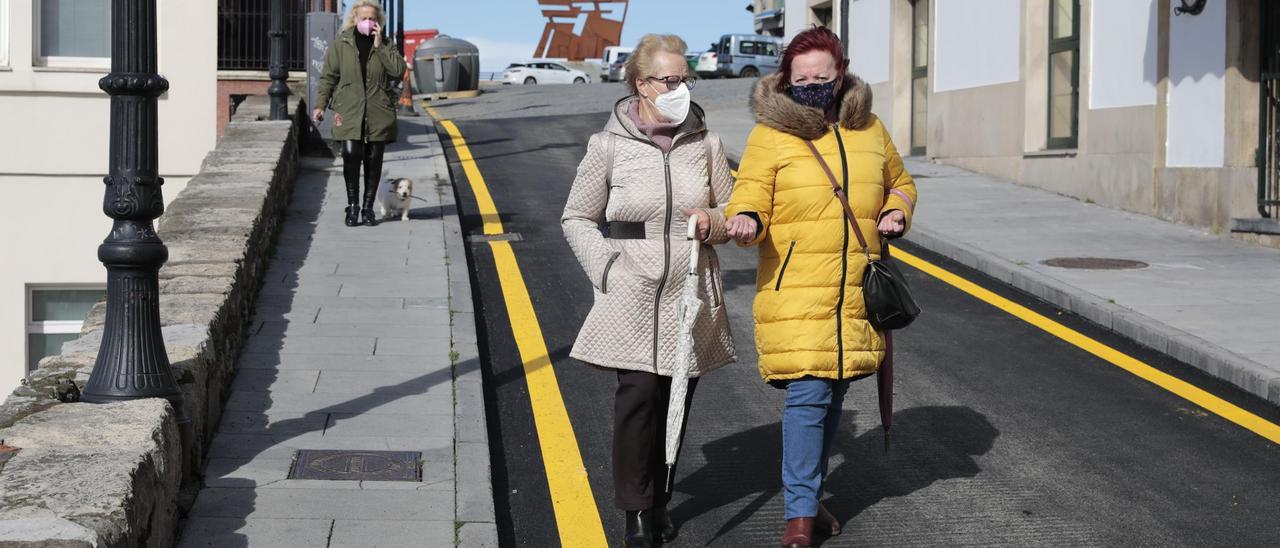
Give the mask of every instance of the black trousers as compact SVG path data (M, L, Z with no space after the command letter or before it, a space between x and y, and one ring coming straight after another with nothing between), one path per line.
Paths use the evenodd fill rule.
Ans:
M670 394L671 378L647 372L619 370L615 400L613 451L613 474L616 507L625 511L647 510L659 506L666 506L672 495L667 489L667 469L665 463L666 418ZM689 409L698 379L693 377L689 382L686 398L685 423L688 419ZM682 428L682 446L685 429Z
M359 140L345 140L343 144L343 173L349 205L357 205L359 201L360 172L362 164L364 168L364 207L371 207L381 177L385 142L366 142Z

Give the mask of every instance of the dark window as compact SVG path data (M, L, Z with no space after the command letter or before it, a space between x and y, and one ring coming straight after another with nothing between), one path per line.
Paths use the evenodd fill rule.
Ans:
M218 0L218 70L268 70L270 61L270 38L267 33L270 27L270 2L261 0ZM310 0L284 0L287 37L286 66L289 71L305 71L305 14Z
M111 53L110 42L111 6L109 0L40 0L40 47L39 56L47 57L109 58Z
M929 28L929 14L930 0L916 0L913 6L913 35L912 78L911 155L924 155L926 151L927 136L928 68Z
M1078 115L1080 47L1079 32L1080 0L1050 0L1049 72L1048 89L1048 148L1075 148L1078 141Z

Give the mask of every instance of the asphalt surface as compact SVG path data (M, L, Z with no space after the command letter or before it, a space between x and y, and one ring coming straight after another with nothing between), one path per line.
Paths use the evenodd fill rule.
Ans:
M925 312L915 324L896 336L896 406L891 449L884 453L873 381L854 383L832 457L825 503L845 524L845 532L824 546L885 545L1280 545L1280 447L921 272L902 265ZM567 358L576 333L592 302L590 286L563 238L558 219L589 135L603 128L607 109L623 92L617 84L504 89L456 107L437 106L440 116L457 122L490 189L507 231L522 236L513 246L539 318L608 539L621 539L622 513L614 509L610 472L611 413L615 377ZM781 392L762 383L757 373L750 315L756 259L753 250L720 247L726 297L740 361L701 380L692 409L671 511L682 530L675 546L772 546L784 528L779 473ZM560 545L523 373L489 247L476 240L469 246L485 380L500 534L505 547ZM1280 421L1280 412L1252 396L941 257L904 243L904 249L1271 421ZM446 137L465 232L481 234L477 205ZM741 84L722 84L722 94L745 89Z

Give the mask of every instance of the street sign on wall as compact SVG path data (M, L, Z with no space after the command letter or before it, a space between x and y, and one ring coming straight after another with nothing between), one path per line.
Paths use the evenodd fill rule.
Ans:
M339 14L326 12L313 12L307 14L307 39L306 60L308 80L308 107L312 108L325 106L316 104L316 96L326 53L330 45L336 38L339 26ZM332 133L331 116L326 115L325 119L316 128L324 139L332 139Z

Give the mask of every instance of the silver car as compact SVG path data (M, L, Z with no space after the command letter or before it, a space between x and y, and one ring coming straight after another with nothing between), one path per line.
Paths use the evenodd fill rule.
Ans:
M617 82L625 81L626 73L625 64L630 54L627 52L619 52L616 59L608 68L608 81Z
M775 72L779 69L782 44L781 39L773 36L752 34L726 34L716 43L712 44L711 49L701 57L697 66L697 71L700 77L756 77ZM714 65L708 62L714 59Z

